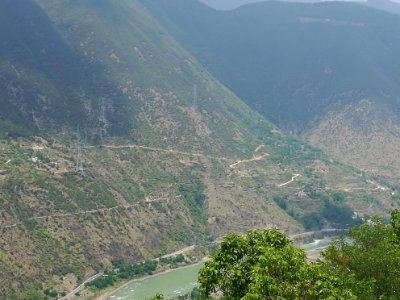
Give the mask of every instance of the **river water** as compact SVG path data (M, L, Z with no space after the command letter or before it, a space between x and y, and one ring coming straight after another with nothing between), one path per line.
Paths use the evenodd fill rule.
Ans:
M326 248L334 238L335 237L330 237L322 239L318 240L315 240L311 243L300 245L299 248L300 248L307 252L307 251L311 251L315 250L322 249Z
M141 300L153 296L157 293L161 293L167 296L174 297L190 293L194 287L198 285L197 281L198 271L203 265L203 263L196 264L173 270L169 272L158 274L139 281L133 282L118 290L106 299L109 300ZM311 243L299 246L306 251L310 251L324 248L332 241L332 237L320 240L316 240Z
M141 300L147 297L153 296L157 293L161 293L167 296L177 296L189 293L198 285L197 281L198 271L204 265L201 263L173 270L169 272L161 273L140 281L134 282L118 290L106 299L109 300Z

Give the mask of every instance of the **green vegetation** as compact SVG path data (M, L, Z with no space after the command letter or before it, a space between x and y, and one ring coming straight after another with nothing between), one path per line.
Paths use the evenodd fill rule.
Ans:
M299 135L336 159L364 170L371 174L376 173L393 182L397 182L397 171L400 167L395 151L399 146L400 140L394 132L400 125L400 111L398 107L400 70L400 42L393 28L400 28L400 17L393 14L371 8L359 3L324 1L311 5L307 3L287 3L291 1L262 1L230 11L217 11L202 4L198 1L173 0L161 3L156 0L141 0L142 4L148 8L180 43L217 78L252 108L281 128ZM296 149L296 141L291 141L270 152L270 159L278 164L289 165L302 159L318 159L322 156L316 151L304 151L301 156ZM385 10L398 11L400 6L390 1L367 1L369 5ZM267 139L263 139L266 145L270 145Z
M321 263L311 263L307 262L304 252L294 246L284 234L275 229L270 229L262 231L250 231L244 236L232 234L225 237L219 248L199 273L200 288L203 295L208 296L217 290L222 291L225 298L231 299L356 299L350 288L345 288L345 284L341 278L334 276L327 271Z
M128 264L120 260L113 260L113 269L105 272L103 276L99 277L85 285L95 290L100 290L108 287L114 285L117 281L122 280L127 280L132 279L136 277L146 275L146 274L150 275L156 270L158 263L157 261L149 260L142 263L136 264Z
M336 228L347 228L351 226L359 224L361 220L357 218L353 218L353 210L345 203L346 195L342 192L318 192L308 185L303 190L310 199L314 200L314 205L317 205L318 208L314 210L308 210L301 215L297 212L300 211L292 205L288 195L284 194L280 194L273 196L273 200L278 206L303 225L306 230L317 230L323 228L327 223Z
M375 217L368 221L366 224L350 229L348 238L342 238L331 244L324 253L324 258L328 267L336 272L336 274L344 279L346 287L352 289L354 293L360 299L398 299L400 294L400 211L394 210L391 214L391 224L385 224L381 218Z
M343 200L332 194L350 181L355 186L363 188L366 182L358 173L331 162L319 151L280 131L262 116L254 112L215 79L179 45L158 22L163 19L151 15L140 1L50 0L17 1L5 0L0 2L0 96L2 103L0 114L0 243L5 246L0 251L0 294L7 299L23 299L54 294L52 287L60 287L69 279L82 283L89 272L100 272L116 255L127 261L140 261L195 244L204 244L229 231L240 231L273 222L293 231L348 224L351 213L349 202L361 198L349 192ZM92 289L102 288L121 280L152 272L153 264L137 265L126 263L107 271L106 276L93 283ZM380 211L391 194L380 193L377 197L367 190L362 196L368 199L368 212ZM283 187L279 185L294 173L302 173L295 181ZM367 209L364 201L350 205L362 214ZM192 17L184 11L192 6L192 1L183 0L182 16ZM180 264L182 257L160 263ZM323 164L327 173L317 171L316 164ZM201 18L199 25L214 19ZM244 162L234 167L229 166L240 160ZM274 198L278 206L271 201L275 195L287 198Z
M177 264L184 263L185 261L185 259L183 255L182 254L172 257L164 258L160 258L159 262L160 262L161 265L169 265L176 266Z
M350 229L349 236L340 239L332 243L323 254L324 260L316 262L307 262L303 251L293 246L286 236L276 229L269 229L261 231L250 231L244 236L233 234L226 236L217 250L199 273L200 289L203 297L209 297L213 292L222 291L225 299L360 299L364 300L373 299L398 299L400 291L400 211L395 210L391 212L391 224L384 224L380 218L376 217L364 224Z
M41 291L34 288L32 288L27 291L19 294L18 293L17 299L30 300L54 300L59 298L59 296L65 296L65 294L64 293L60 293L56 290L52 288L47 288Z
M179 264L185 263L184 255L176 255L178 256L167 258L162 258L158 261L154 260L148 260L144 262L140 263L132 264L124 262L122 259L116 259L112 261L112 269L105 272L103 276L99 277L92 281L85 285L95 291L104 289L110 286L113 286L116 282L129 280L142 276L147 275L152 275L156 271L158 266L167 266L175 267Z
M191 292L191 293L185 295L181 295L174 298L174 300L198 300L205 299L201 297L201 296L199 288L194 288ZM145 300L172 300L172 298L165 297L164 295L160 294L155 294L157 295Z
M194 178L192 182L183 184L179 186L178 190L180 194L183 198L186 206L190 213L193 218L194 222L196 223L196 227L199 232L204 232L205 228L207 213L205 206L205 202L204 187L200 180Z

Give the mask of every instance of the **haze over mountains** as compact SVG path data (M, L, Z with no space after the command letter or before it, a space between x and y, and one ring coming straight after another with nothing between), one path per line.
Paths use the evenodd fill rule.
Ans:
M247 4L262 2L267 2L264 0L199 0L203 3L213 8L221 10L229 10L234 9ZM379 9L389 12L393 13L400 14L400 6L399 1L383 0L346 0L343 2L354 2L359 3ZM332 0L286 0L285 2L310 3L332 2Z
M190 1L183 6L182 1L176 0L152 5L152 1L146 2L182 44L220 80L251 106L279 126L305 136L310 141L335 157L377 175L383 175L397 181L400 164L395 150L399 144L397 133L399 121L400 42L397 28L400 28L400 18L396 15L373 9L360 4L329 2L309 5L300 3L262 2L244 6L232 11L219 11L208 8L195 1ZM354 112L339 121L338 116L349 110Z
M213 0L202 0L201 2L206 4L211 7L218 9L227 10L236 8L246 4L258 2L261 2L258 0Z
M369 0L365 2L365 4L371 7L386 11L391 13L400 14L400 5L399 1L381 0Z
M160 256L189 245L207 243L227 233L276 225L289 233L332 227L341 228L358 221L357 217L383 212L398 205L398 182L389 183L331 159L319 150L284 132L292 129L305 135L317 145L337 143L340 149L342 126L334 136L329 121L336 120L342 125L354 122L359 125L357 114L363 114L367 126L373 112L375 125L386 129L389 139L397 127L396 111L399 71L396 54L399 46L397 35L386 32L385 27L399 25L397 17L360 6L335 4L313 6L272 3L244 7L233 13L216 11L196 1L74 0L2 0L0 4L0 171L0 293L6 299L27 299L29 295L42 295L46 287L67 293L88 277L107 268L113 259L135 262ZM342 28L348 29L345 52L342 36ZM337 136L334 141L325 141L321 137ZM321 49L326 50L327 57L318 54ZM354 61L362 49L366 54Z

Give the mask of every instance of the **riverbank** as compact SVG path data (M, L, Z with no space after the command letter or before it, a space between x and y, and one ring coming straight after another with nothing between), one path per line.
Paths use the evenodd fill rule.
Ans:
M170 270L152 276L148 276L133 280L112 291L95 299L98 300L105 300L110 299L111 296L116 299L120 298L127 299L142 299L152 296L158 292L161 292L168 296L175 297L180 296L190 291L188 285L188 277L192 277L190 280L192 290L196 285L196 281L198 269L193 269L197 266L201 266L202 262L195 264L186 266ZM307 257L311 261L318 259L322 250L326 248L335 237L330 237L314 240L310 243L305 243L300 246L306 253ZM178 272L181 270L188 269L192 268L191 272L183 276ZM161 280L157 280L157 277L165 276ZM136 283L143 283L141 284L134 284Z
M114 286L112 290L110 291L105 291L101 295L97 295L96 297L91 299L98 300L105 300L124 289L129 288L127 287L131 286L136 283L141 283L149 279L155 279L159 277L164 276L171 273L171 272L175 272L202 266L206 258L203 259L203 260L197 263L184 266L172 269L167 270L153 275L149 275L139 278L134 279L124 283L118 287Z
M122 288L131 282L146 280L150 277L170 272L175 270L192 266L202 262L204 257L207 253L202 246L196 245L192 245L151 260L160 263L161 268L155 271L155 275L151 275L141 276L131 280L118 279L113 285L94 292L89 289L84 285L105 274L102 272L96 274L86 280L65 296L57 300L92 300L103 299L112 294L117 290ZM166 269L166 267L170 267L176 264L173 262L164 266L162 260L166 260L183 255L186 264L175 268Z
M310 232L306 232L289 236L295 245L304 249L305 250L310 260L315 260L319 258L319 253L324 249L325 245L321 248L316 244L314 249L313 243L319 240L324 240L328 237L331 241L336 236L342 234L347 231L343 229L325 229L323 230ZM206 253L202 252L203 256L197 253L196 257L192 257L187 260L192 261L200 261L200 262L164 271L163 269L158 273L154 275L149 275L127 281L122 280L115 283L116 284L94 294L86 289L81 292L81 296L77 296L67 299L82 300L102 300L106 299L120 290L133 283L142 281L180 269L189 268L202 262L205 258L201 259ZM155 259L156 260L165 257L170 257L179 254L187 255L189 252L193 252L197 247L193 245ZM312 249L300 247L302 246L308 245ZM215 243L221 242L217 240Z

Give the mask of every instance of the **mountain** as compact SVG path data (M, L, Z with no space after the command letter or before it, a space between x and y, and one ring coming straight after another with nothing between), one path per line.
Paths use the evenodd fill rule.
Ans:
M368 6L385 11L390 12L388 13L400 14L400 4L397 2L392 1L388 0L368 0L364 3Z
M253 3L271 1L269 0L198 0L210 7L221 10L232 10L244 5ZM368 1L360 0L356 0L352 1L348 0L345 2L352 2L364 4L368 6L392 13L399 14L400 10L399 3L394 1L386 0L366 0ZM280 0L283 2L308 3L315 3L328 2L330 1L318 0Z
M257 2L262 2L262 0L201 0L201 2L207 5L216 9L225 10L235 9L236 8L246 4Z
M208 8L195 1L190 1L183 6L180 0L170 1L145 1L147 6L182 44L217 78L233 91L251 107L268 118L280 127L300 135L335 158L367 171L371 174L383 176L398 184L400 163L395 150L399 141L396 129L399 125L400 75L400 42L396 28L400 28L400 17L354 3L328 3L309 4L274 2L250 4L231 11L219 11ZM378 150L384 140L385 156ZM364 115L363 122L359 122L360 114ZM359 114L348 113L350 109ZM372 104L365 106L366 101ZM374 166L368 167L369 162Z
M344 228L357 221L357 217L383 212L398 204L398 188L332 160L313 147L283 132L249 107L218 81L171 36L140 1L114 0L3 0L0 4L1 105L0 144L0 295L5 299L42 299L44 290L53 289L61 293L70 291L92 275L111 266L111 261L118 259L128 262L136 262L157 257L194 244L207 248L210 242L229 232L243 232L250 228L263 228L275 225L290 233L333 227ZM189 1L183 1L180 8L184 10Z
M212 8L220 10L231 10L247 4L270 1L272 0L198 0L201 2ZM283 2L309 3L313 3L324 2L324 0L280 0ZM356 1L349 1L352 2L363 2L362 0L360 1L354 0ZM376 0L376 2L377 2L381 0Z
M191 0L193 10L187 3L183 12L181 1L170 1L145 1L161 19L165 15L165 24L178 39L218 78L248 103L275 122L289 129L298 131L304 128L328 106L333 106L338 102L347 103L367 97L379 97L396 98L398 90L399 68L396 56L399 46L396 30L391 30L399 25L400 18L356 4L339 3L307 4L275 2L266 2L243 6L237 10L224 12L198 7L202 5Z

